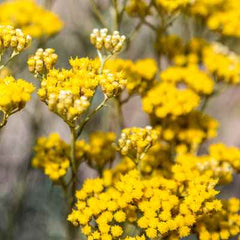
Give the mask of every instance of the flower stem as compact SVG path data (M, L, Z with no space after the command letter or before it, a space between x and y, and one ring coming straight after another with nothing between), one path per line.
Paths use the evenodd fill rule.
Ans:
M72 185L71 198L70 203L71 201L71 205L73 208L74 200L74 196L76 191L77 183L77 175L76 158L75 156L76 152L76 138L77 140L76 133L76 128L74 127L70 127L71 133L71 137L70 154L71 161L72 177Z

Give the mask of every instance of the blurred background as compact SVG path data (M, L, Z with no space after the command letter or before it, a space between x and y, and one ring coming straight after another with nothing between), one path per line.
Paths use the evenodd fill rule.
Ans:
M0 239L37 240L44 240L65 239L66 219L63 196L60 188L52 186L51 182L40 170L31 168L31 159L33 155L33 147L37 137L55 132L59 133L64 140L69 141L69 130L64 122L54 114L50 112L46 106L39 101L35 93L25 109L10 117L7 124L0 132ZM64 23L64 28L60 33L43 43L44 47L54 47L59 56L58 67L68 67L68 58L77 56L82 57L95 57L96 53L89 41L89 35L94 27L102 27L95 15L90 0L52 0L37 2L57 14ZM213 142L222 141L228 145L240 146L240 86L238 87L230 87L221 95L213 98L209 103L206 112L220 122L219 136ZM122 58L138 59L149 57L154 57L153 47L154 41L154 34L147 27L142 27L134 39L134 44L130 44L128 50L122 54ZM138 97L134 97L124 106L125 126L144 126L148 124L148 119L141 109L141 102ZM35 86L39 85L28 72L26 65L26 61L29 55L33 54L40 42L34 41L32 47L14 61L10 66L15 76L33 82ZM88 124L87 131L100 130L109 126L114 130L115 124L111 114L115 112L110 103L106 109L102 111ZM106 13L106 21L111 28L114 13L109 0L98 0L99 8ZM236 176L234 182L223 190L223 196L233 196L240 197L240 178ZM136 20L125 17L122 26L121 33L128 36L137 24ZM79 178L95 177L96 173L83 165L79 172ZM170 31L185 37L184 32L181 27L182 22L175 22ZM232 50L238 51L240 42L226 42ZM102 121L104 115L106 120Z

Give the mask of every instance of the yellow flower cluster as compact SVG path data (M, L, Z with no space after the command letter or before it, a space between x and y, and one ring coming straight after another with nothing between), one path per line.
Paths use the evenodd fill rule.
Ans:
M127 84L127 81L123 72L117 72L113 73L108 70L104 70L103 73L104 74L99 75L99 84L101 87L104 94L109 98L115 97L122 93L122 92L125 88Z
M55 69L51 69L47 75L41 82L41 87L38 92L40 99L48 105L49 109L57 114L63 118L66 122L71 123L75 121L79 116L87 110L90 104L90 100L94 94L95 90L98 85L98 78L96 66L96 60L91 60L87 58L81 59L71 59L70 62L72 68L68 70L66 69L59 70Z
M198 95L190 89L186 88L181 89L177 87L170 83L164 82L160 83L153 88L147 92L146 96L142 99L143 106L143 110L147 113L153 116L160 118L164 118L168 116L174 118L188 113L195 109L199 105L200 99Z
M231 52L228 48L224 46L219 43L215 43L203 49L203 62L205 65L208 71L213 74L217 81L224 81L224 82L232 84L236 84L240 82L240 56L239 56L233 52Z
M181 67L175 66L167 68L166 70L161 73L160 77L162 81L172 83L177 86L182 84L184 86L185 85L200 94L210 95L213 92L214 84L213 80L205 73L199 70L198 66L194 65L190 65L185 67Z
M184 168L186 169L190 169L192 171L197 171L210 175L213 179L217 179L219 185L231 183L233 175L233 170L231 166L228 162L224 161L220 161L212 156L210 155L195 156L194 154L188 154L190 153L186 154L181 154L177 156L176 161L179 164Z
M29 69L30 72L33 73L36 77L39 75L45 74L51 69L52 69L57 61L58 57L58 55L56 54L54 49L50 48L44 50L41 48L36 51L35 55L31 56L28 60L27 62Z
M0 16L0 24L13 26L17 28L21 28L25 33L30 34L34 38L49 37L57 33L62 29L63 25L62 21L53 13L49 11L44 9L40 6L36 4L34 0L15 0L11 1L7 1L0 4L0 12L2 13Z
M220 143L216 144L212 144L209 149L210 155L217 160L222 162L226 162L230 164L234 170L235 169L238 173L240 170L240 149L239 149L235 147L229 147L223 144L223 143Z
M226 1L222 1L222 7L212 13L209 17L207 21L207 24L210 29L219 31L224 35L238 37L239 39L240 35L239 25L240 11L240 2L238 1L232 0L228 0Z
M160 34L157 39L156 43L155 44L155 48L159 53L159 54L167 56L168 60L172 60L174 56L182 54L184 50L184 44L182 40L179 36L175 35L164 35Z
M122 49L124 45L126 38L124 35L120 35L118 31L114 31L112 35L108 33L108 29L104 28L105 29L94 29L90 36L90 40L92 44L96 47L97 50L107 52L105 53L110 53L110 55L112 55L120 52ZM107 55L109 54L104 54Z
M144 0L129 0L127 5L126 8L126 12L132 17L138 17L142 18L148 15L149 15L150 11L149 10L148 3Z
M147 59L143 59L139 60L134 63L130 60L117 59L109 60L106 64L105 68L110 70L114 72L118 72L123 71L127 79L127 83L126 87L129 95L136 94L136 93L141 95L145 94L148 89L155 83L155 78L157 71L157 65L154 59L148 58Z
M206 175L201 175L198 173L194 175L181 177L183 169L177 167L174 171L174 178L170 180L158 176L144 181L136 170L131 171L126 175L121 177L119 181L115 182L113 186L104 190L104 181L101 179L86 180L81 190L77 191L76 196L77 200L76 207L67 218L76 226L80 225L84 235L88 236L88 239L131 239L130 236L123 236L123 225L127 221L135 225L141 234L137 235L132 239L153 239L161 236L168 237L185 237L189 235L198 217L201 217L203 213L207 214L213 211L219 211L221 208L221 202L213 199L218 192L214 190L215 182Z
M38 140L36 145L34 149L35 151L35 156L32 161L33 168L34 167L43 169L45 174L49 176L49 177L52 181L56 181L58 180L65 175L69 167L70 163L70 159L69 154L70 150L69 145L64 142L60 137L58 134L52 134L48 137L40 137Z
M209 240L230 239L230 238L239 236L240 232L240 217L239 213L240 209L240 200L236 198L231 198L228 200L222 200L222 204L223 206L222 210L210 216L206 215L206 214L202 216L199 220L196 225L196 230L198 234L198 238L201 240Z
M115 156L115 149L113 146L114 140L115 142L115 134L112 132L106 132L108 133L97 131L99 132L95 132L90 135L89 143L85 146L86 158L87 160L89 165L95 169L99 170L100 172L106 165L106 164L110 163L114 160Z
M4 125L10 115L22 109L25 105L30 99L31 98L31 94L34 90L35 89L33 85L21 79L16 80L11 76L7 76L4 78L0 79L0 112L3 112L4 117L3 121L0 125Z
M188 114L177 118L174 120L168 119L170 120L165 121L164 125L159 125L158 120L153 118L152 123L153 121L157 125L159 130L161 130L161 138L168 142L173 142L176 146L180 146L178 150L190 151L192 152L197 150L199 145L205 140L213 138L217 136L217 129L219 124L216 120L209 116L198 111L193 111Z
M239 1L231 0L196 0L192 5L190 8L190 12L194 15L200 16L204 18L208 27L212 30L214 30L218 31L222 34L228 36L240 37L240 32L238 26L238 20L240 16L240 5Z
M31 38L29 35L25 35L20 29L15 29L11 26L8 26L0 25L0 56L2 56L3 52L9 48L12 48L13 52L12 55L20 53L22 51L29 46L31 42Z
M139 167L139 171L140 171L142 176L149 178L156 176L160 176L171 177L171 170L173 163L171 160L171 150L170 145L163 142L158 141L151 147L141 160L141 163ZM135 161L125 155L121 160L113 169L104 171L103 176L104 183L108 186L112 185L112 184L120 179L121 175L125 175L131 170L135 169L136 167Z
M192 5L190 9L190 10L192 14L205 17L210 16L220 7L227 1L223 0L195 0Z
M192 0L173 0L175 1L169 0L156 0L154 1L157 6L158 7L165 10L166 12L170 12L170 13L183 8L187 6L193 2Z
M122 132L121 137L118 141L118 145L117 149L119 150L122 155L126 155L130 157L131 159L135 160L141 160L149 149L157 140L159 135L157 130L151 128L153 127L149 126L148 126L144 128L139 128L135 127L123 129Z

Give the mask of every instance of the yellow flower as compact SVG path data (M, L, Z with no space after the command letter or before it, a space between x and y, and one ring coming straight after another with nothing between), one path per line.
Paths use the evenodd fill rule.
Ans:
M56 181L58 180L65 175L70 165L70 158L69 154L70 150L69 145L64 142L60 137L58 134L52 134L48 137L43 137L39 138L36 145L34 149L35 151L35 155L32 161L33 168L34 167L43 169L45 174L48 175L51 180Z
M35 89L33 85L27 82L22 79L15 80L12 76L8 76L0 80L0 112L3 112L4 116L3 122L0 125L4 125L6 122L8 117L14 113L21 110L30 99L31 98L31 94L34 90Z
M22 29L25 33L30 34L34 38L49 37L59 32L63 28L63 24L61 20L53 13L43 8L35 3L35 1L29 0L14 0L12 1L8 1L0 4L0 11L4 14L1 14L0 19L0 24L9 25Z

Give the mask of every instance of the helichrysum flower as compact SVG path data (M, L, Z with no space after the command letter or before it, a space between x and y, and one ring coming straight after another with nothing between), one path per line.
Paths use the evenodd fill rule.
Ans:
M98 86L98 82L96 69L92 68L92 64L96 61L93 61L88 58L77 61L81 64L76 64L77 60L70 60L70 64L73 64L72 68L68 70L66 69L59 70L55 69L51 69L47 75L41 82L41 87L38 92L40 99L47 104L50 110L56 113L62 117L66 122L71 123L75 121L79 116L87 110L90 104L90 100L93 96L95 92L96 87ZM89 71L88 63L91 66Z
M240 217L239 213L240 209L240 200L237 198L231 198L227 200L221 200L223 207L221 211L216 212L216 213L209 216L206 214L201 217L198 221L196 225L196 231L200 240L211 239L232 239L230 238L239 236L240 232Z
M119 32L117 31L115 31L111 34L109 34L108 29L104 28L105 29L94 29L90 36L90 40L92 44L96 47L97 50L102 51L108 54L104 54L106 55L111 54L112 55L120 52L122 49L123 48L126 37L123 35L120 36Z
M190 12L194 15L202 17L205 21L207 26L212 30L219 32L224 35L229 36L238 37L240 36L240 32L238 26L239 12L240 6L239 1L231 0L214 0L210 1L206 0L195 0L190 8Z
M127 81L125 76L123 72L118 72L112 73L108 70L104 70L103 73L104 74L99 75L99 83L101 87L104 94L109 98L118 96L125 88L127 84Z
M211 156L219 161L229 163L238 173L240 170L240 149L239 149L236 147L229 147L225 145L222 143L216 143L218 144L214 144L210 145L209 151Z
M149 126L148 126L144 128L138 128L136 127L123 129L122 132L121 137L118 141L118 147L117 147L122 155L126 155L133 159L134 160L139 160L143 158L145 153L146 153L153 144L157 141L158 137L158 131L151 128L153 127Z
M212 93L214 88L214 81L204 72L199 70L198 66L196 65L189 65L191 66L183 67L178 67L176 66L170 67L165 70L161 73L160 77L162 81L172 83L176 85L185 85L198 93L208 95Z
M54 133L47 137L40 137L38 140L34 149L35 151L35 155L32 161L33 168L34 167L43 169L44 173L49 176L50 180L56 181L58 180L65 175L70 165L70 159L69 152L70 154L70 149L69 145L64 142L60 137L59 135Z
M103 169L106 164L110 163L114 160L115 156L115 149L113 146L114 140L115 142L115 134L112 132L106 132L108 133L102 132L95 132L90 135L89 143L86 146L86 158L88 162L89 165L94 168L99 170Z
M206 175L202 175L194 172L194 178L192 173L188 176L180 179L183 169L178 167L173 172L173 179L167 179L159 176L148 179L142 179L136 170L131 171L127 174L123 176L109 188L105 188L103 179L87 179L81 188L76 194L77 201L76 206L68 217L68 220L76 226L80 225L85 236L93 240L95 235L101 239L105 239L106 235L110 239L143 239L141 234L148 238L155 238L161 235L168 237L174 234L179 238L188 236L194 227L196 220L204 214L211 214L212 212L221 210L221 202L215 199L217 192L214 188L216 182ZM130 222L136 227L140 228L141 233L132 238L126 234L124 236L123 225L126 221Z
M142 18L148 15L149 15L150 11L149 6L148 8L148 3L144 0L130 0L127 5L126 8L126 12L132 17L140 17Z
M153 88L147 92L146 96L143 99L143 110L147 113L151 115L155 116L159 118L164 118L168 116L173 117L177 117L188 113L195 109L199 104L200 99L198 95L190 89L186 88L180 89L172 84L164 82L165 83L160 83Z
M155 60L150 58L145 58L147 59L141 59L135 62L130 61L132 60L117 59L113 59L106 62L105 68L110 70L114 72L118 72L122 71L124 73L127 80L126 88L129 95L138 94L143 95L145 94L147 90L151 88L155 82L155 79L157 71L157 65Z
M9 25L22 29L25 33L30 34L34 38L49 37L57 33L62 29L63 25L62 21L53 13L43 8L35 3L35 1L29 0L15 0L11 1L8 1L0 4L0 12L2 12L0 19L0 24Z
M173 0L175 1L169 0L156 0L154 1L157 6L158 7L165 10L166 12L170 12L170 13L185 7L193 2L193 0Z
M8 117L12 114L22 109L25 105L30 99L31 98L31 94L34 90L35 89L33 85L27 82L22 79L15 80L12 76L7 76L7 77L0 79L0 111L4 113L4 118L2 124L6 123Z
M169 143L173 142L177 145L182 145L183 143L186 147L186 150L193 151L197 150L200 144L202 144L204 140L213 138L217 136L217 131L219 124L216 120L209 116L199 111L193 111L188 114L179 117L175 119L166 119L164 126L161 122L161 119L155 118L157 117L152 117L152 125L157 127L161 129L161 138L165 141L169 142Z
M22 51L29 46L31 42L31 38L29 35L25 35L20 29L15 29L11 26L0 25L0 54L2 57L3 52L9 48L13 49L12 50L12 55L20 53Z
M222 81L231 84L236 84L240 82L240 58L236 53L232 52L226 47L219 43L213 43L203 49L203 62L205 65L208 71L214 76L217 81Z
M39 49L38 49L34 55L29 58L27 62L29 69L29 71L35 75L36 76L40 75L45 74L51 69L53 68L58 58L58 55L56 54L54 49L50 48L44 50L41 48Z

